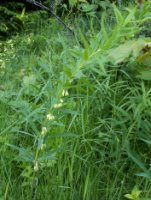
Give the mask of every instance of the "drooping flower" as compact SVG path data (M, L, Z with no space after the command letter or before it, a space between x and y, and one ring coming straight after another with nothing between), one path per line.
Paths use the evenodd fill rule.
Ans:
M46 127L42 127L41 134L43 136L45 136L47 132L47 128Z
M46 117L48 118L46 119L50 121L55 119L55 116L50 113L49 114L48 113Z
M34 170L36 173L39 169L38 162L36 160L34 167Z
M62 103L57 103L59 104L55 104L54 107L54 108L58 108L62 107Z
M69 94L67 90L63 90L62 92L62 96L68 96Z
M60 103L56 104L55 103L53 107L55 108L59 108L63 106L63 101L64 100L60 99Z

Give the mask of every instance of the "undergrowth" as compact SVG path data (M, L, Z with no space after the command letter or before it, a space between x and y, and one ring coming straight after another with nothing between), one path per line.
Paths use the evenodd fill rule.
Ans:
M147 200L151 199L150 147L151 143L150 131L151 127L151 91L150 86L151 74L150 69L151 41L150 37L142 37L140 33L144 23L150 19L150 5L146 3L142 11L135 7L125 9L121 12L116 6L112 6L114 14L114 23L108 24L107 15L103 13L100 22L101 30L95 29L96 23L95 19L86 20L76 19L74 27L75 35L70 35L52 18L47 21L39 20L36 26L30 30L31 23L25 32L6 41L2 46L0 76L1 81L0 90L0 180L0 200L6 199L10 200L17 199L23 200L32 199L39 200L43 199L66 200L78 199L83 200L120 200L124 199ZM82 23L88 23L84 28L78 26L78 20Z

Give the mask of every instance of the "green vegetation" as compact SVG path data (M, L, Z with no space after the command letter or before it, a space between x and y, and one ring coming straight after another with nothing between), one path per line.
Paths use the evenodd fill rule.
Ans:
M0 61L0 153L0 200L51 200L122 200L126 199L141 200L151 200L151 162L150 157L151 135L151 61L151 31L148 25L151 19L151 6L149 0L140 9L135 5L130 5L121 9L112 4L107 10L89 14L77 13L72 23L67 16L64 20L68 26L74 30L74 36L58 23L55 18L46 18L45 12L24 14L25 24L25 30L1 42Z

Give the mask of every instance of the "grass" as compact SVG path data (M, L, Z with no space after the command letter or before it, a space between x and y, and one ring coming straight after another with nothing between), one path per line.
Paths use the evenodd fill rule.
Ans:
M1 56L2 67L0 74L1 81L0 92L0 151L1 155L0 164L0 198L9 200L18 199L22 200L29 199L39 200L43 199L70 200L74 199L89 200L125 200L124 194L132 195L132 199L141 200L147 200L151 198L150 149L151 140L150 131L151 92L149 80L144 80L144 76L137 78L142 72L134 66L143 66L137 60L143 47L135 36L140 31L139 24L146 19L146 15L150 12L147 3L144 12L140 16L137 9L132 7L130 11L121 13L117 8L113 7L116 23L108 26L102 16L101 30L95 29L95 20L91 20L83 30L75 25L75 36L70 35L52 19L47 21L39 20L37 24L33 26L31 30L27 28L25 32L5 42ZM136 46L132 56L126 42L135 40ZM143 39L143 45L150 43L150 38ZM141 198L133 194L140 190L142 191ZM116 53L120 47L120 58ZM137 186L137 191L132 189ZM85 37L83 31L87 31Z

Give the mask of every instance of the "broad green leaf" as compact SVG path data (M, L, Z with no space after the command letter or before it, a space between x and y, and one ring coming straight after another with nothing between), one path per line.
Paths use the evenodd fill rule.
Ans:
M143 139L141 139L141 140L150 145L151 145L151 140Z
M145 171L147 172L136 173L135 175L140 176L138 177L143 177L148 179L151 180L151 176L149 171Z
M141 192L138 188L136 185L132 191L132 193L131 193L134 198L136 199L140 196Z
M124 195L126 198L134 200L133 196L131 194L128 194Z
M113 62L118 63L122 62L123 61L128 57L129 57L132 52L132 46L133 42L132 41L128 41L127 43L121 45L116 48L110 50L109 53L109 58L111 58Z
M137 188L139 187L135 186L132 191L131 194L126 194L125 197L129 199L138 200L141 193L141 191Z
M134 55L132 56L136 57L138 56L140 51L144 46L147 43L142 39L137 39L139 40L134 40L128 41L124 44L122 44L117 47L110 50L109 51L108 56L110 60L113 59L111 60L117 64L124 61L127 58L131 55Z
M151 79L151 70L145 70L147 71L143 71L140 73L141 74L137 76L137 78L141 78L141 79L150 81Z

